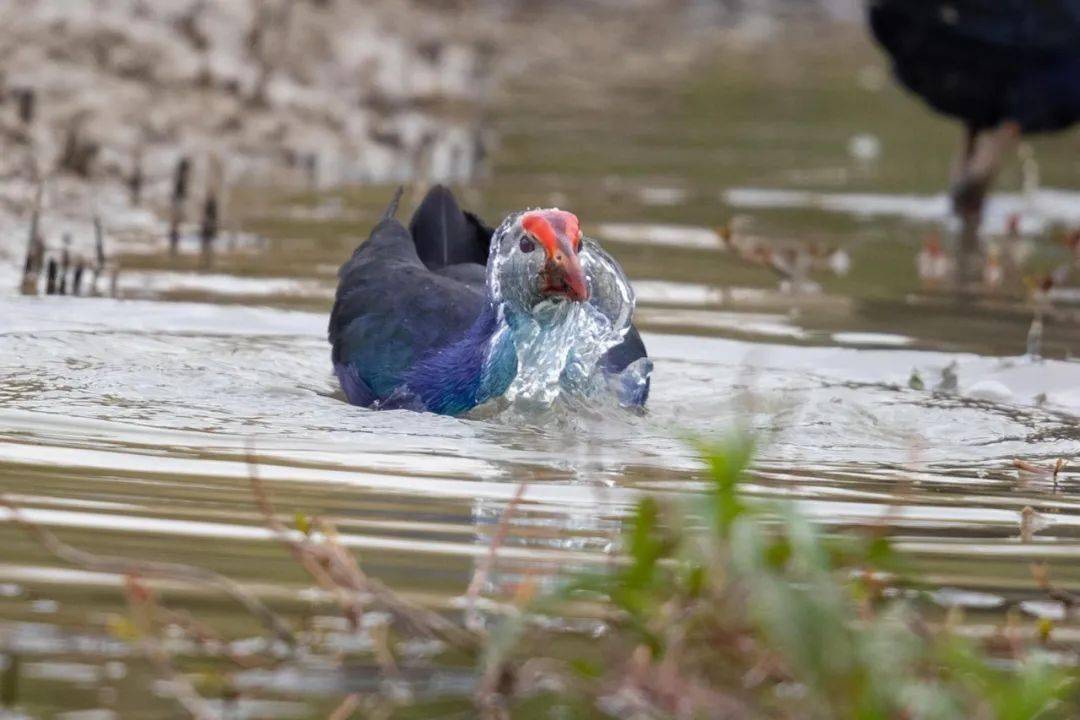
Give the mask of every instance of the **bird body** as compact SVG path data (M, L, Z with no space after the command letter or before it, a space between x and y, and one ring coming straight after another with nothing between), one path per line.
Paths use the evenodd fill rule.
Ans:
M939 112L964 121L966 137L958 161L954 164L951 192L953 210L961 221L957 279L963 284L977 281L982 261L979 233L985 199L1004 157L1017 146L1021 135L1064 130L1080 119L1080 0L869 0L869 22L874 35L890 56L898 80Z
M897 79L940 112L962 120L976 132L1010 121L1017 123L1024 134L1066 129L1080 118L1080 0L872 0L868 17L875 37L890 54Z
M462 211L448 190L436 185L418 207L408 229L395 219L396 201L339 272L339 284L329 326L333 366L345 395L352 404L378 408L405 408L457 416L512 391L515 381L535 380L547 390L590 386L576 365L587 364L587 374L613 380L622 403L643 406L648 392L648 360L639 335L630 323L632 293L620 298L616 290L622 270L596 246L584 244L574 215L553 209L513 214L495 231L473 215ZM558 375L547 377L532 367L537 357L552 364Z

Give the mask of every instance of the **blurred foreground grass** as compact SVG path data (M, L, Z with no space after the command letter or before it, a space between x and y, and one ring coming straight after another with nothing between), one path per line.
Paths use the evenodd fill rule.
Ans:
M926 602L882 528L825 535L790 504L749 503L739 489L754 449L749 437L736 435L721 443L700 443L708 481L705 493L675 500L641 496L611 562L601 570L567 571L557 587L545 587L527 574L511 588L512 598L486 599L479 597L521 494L507 505L487 557L462 597L464 612L439 613L405 598L362 569L328 520L275 510L252 465L252 491L266 525L309 576L324 605L340 611L340 625L333 633L273 607L221 576L195 567L82 553L26 519L8 499L11 517L48 551L71 564L123 576L128 612L107 621L108 642L121 644L148 662L126 683L128 693L155 693L197 718L260 717L284 697L303 698L310 717L657 718L738 718L817 719L984 718L991 720L1076 717L1078 671L1052 639L1053 625L1044 619L1034 635L1025 635L1005 617L996 636L979 643L964 637L956 610L943 615ZM172 595L158 595L161 583L209 585L235 598L265 630L237 641L238 632ZM21 708L19 657L9 654L0 667L0 704L10 711ZM285 683L307 672L335 677L331 685ZM411 656L401 648L428 648Z
M998 642L980 646L951 631L958 618L935 619L919 606L917 592L905 592L904 561L884 535L871 531L826 538L791 505L751 506L739 498L739 484L752 452L750 440L738 436L724 443L701 445L712 480L709 493L690 501L666 505L651 497L642 498L622 544L627 563L610 572L587 575L568 582L562 598L590 599L602 606L608 626L599 661L568 660L579 675L582 707L602 708L609 717L748 718L1061 718L1077 716L1075 668L1064 668L1054 655L1003 626ZM1040 638L1045 645L1052 628L1044 624Z

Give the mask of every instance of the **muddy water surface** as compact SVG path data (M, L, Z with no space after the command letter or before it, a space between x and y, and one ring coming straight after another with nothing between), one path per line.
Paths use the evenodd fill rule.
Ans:
M528 484L487 594L504 597L526 571L537 577L603 560L611 552L625 512L641 490L682 494L701 486L701 467L683 439L749 425L763 440L746 492L753 497L792 499L827 527L887 526L942 606L967 605L972 633L987 632L1007 608L1020 608L1022 625L1059 612L1037 589L1028 562L1045 558L1057 583L1080 590L1080 362L1080 304L1069 284L1034 297L1028 282L1072 261L1057 238L1080 223L1080 138L1074 133L1035 144L1041 185L1033 188L1013 162L988 212L987 230L1001 258L1001 275L958 294L950 278L920 277L920 257L935 232L948 250L947 202L941 192L957 131L891 87L873 50L853 39L850 63L831 61L819 50L733 54L663 88L612 87L576 112L542 103L543 78L511 87L495 122L501 138L490 180L461 194L491 221L522 205L558 205L578 213L586 230L621 260L637 287L639 322L656 366L647 414L455 418L356 409L341 402L330 372L325 327L337 265L364 236L391 190L370 188L326 192L250 191L238 199L243 227L266 242L218 254L213 271L196 271L196 246L173 262L158 240L124 259L119 299L19 296L13 286L0 294L0 486L35 521L89 552L190 563L219 570L346 643L332 609L314 600L303 572L264 530L247 482L249 447L280 511L331 516L367 571L420 602L444 609L458 605L502 511L521 483ZM12 526L0 524L0 649L20 662L20 703L35 714L103 708L161 718L173 712L150 671L121 641L122 577L65 565ZM276 676L244 671L231 678L238 688L274 688L242 709L252 716L304 716L363 679L302 664ZM231 602L212 591L166 586L163 596L244 638L257 629ZM1015 459L1048 469L1059 457L1067 461L1058 477L1017 470ZM1020 543L1020 518L1029 505L1036 519L1033 542ZM1060 640L1080 640L1080 627L1062 624Z

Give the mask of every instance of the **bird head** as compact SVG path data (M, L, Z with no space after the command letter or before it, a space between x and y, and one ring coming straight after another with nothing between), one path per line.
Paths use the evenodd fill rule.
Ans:
M619 264L595 240L582 236L576 215L556 209L523 211L509 216L492 236L487 272L488 294L511 337L517 357L516 373L505 396L511 400L530 399L549 404L565 389L586 395L596 390L599 382L607 382L599 362L606 352L623 341L631 327L635 300L632 286Z
M571 213L556 209L526 211L509 217L496 232L492 244L492 260L489 265L489 284L495 298L527 312L544 301L587 302L592 295L584 264L582 235L577 217Z

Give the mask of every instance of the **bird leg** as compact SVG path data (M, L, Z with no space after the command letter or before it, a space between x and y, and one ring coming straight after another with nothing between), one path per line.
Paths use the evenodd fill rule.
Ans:
M1003 157L1015 146L1020 137L1020 127L1015 121L1007 121L994 128L979 131L972 127L968 127L964 151L958 162L954 165L951 192L953 209L961 221L959 268L963 282L979 277L979 229L986 195L1000 168Z

